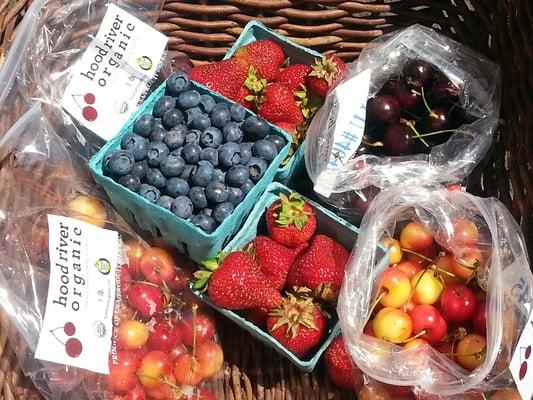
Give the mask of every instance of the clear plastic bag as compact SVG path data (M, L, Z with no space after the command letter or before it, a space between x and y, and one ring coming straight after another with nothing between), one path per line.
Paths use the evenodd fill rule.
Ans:
M403 386L415 386L420 391L445 397L460 398L462 394L473 390L486 391L508 387L512 379L508 368L516 343L529 315L533 302L533 277L529 268L529 262L521 230L503 204L493 198L483 199L461 191L445 189L441 187L408 186L401 185L382 191L373 201L363 219L358 240L347 269L337 308L342 331L348 350L361 370L369 376L387 384ZM394 237L405 222L415 220L421 222L432 234L438 244L457 257L467 247L459 241L454 239L454 222L459 218L465 218L475 223L480 233L475 243L469 243L481 251L484 256L477 272L477 283L486 293L486 339L487 343L485 361L470 373L432 347L426 346L407 349L363 333L373 303L380 290L378 278L383 271L375 268L375 248L385 238Z
M422 153L396 157L368 154L360 148L341 162L341 166L335 168L329 190L333 194L327 201L343 210L352 209L355 214L359 214L358 205L351 207L352 197L358 196L364 204L366 195L360 190L372 186L382 189L402 182L423 183L456 183L465 178L482 159L490 147L499 116L500 102L500 70L497 65L470 49L426 27L414 25L405 29L378 38L362 51L358 59L350 65L350 74L346 81L329 94L307 131L306 166L311 180L316 184L319 176L328 169L333 141L330 134L331 122L338 117L337 92L352 79L367 70L371 71L368 99L378 94L387 80L400 75L403 67L409 59L420 59L428 62L460 89L459 99L462 108L469 114L477 119L472 123L461 125L446 142L432 147L429 154ZM365 104L352 104L354 110ZM346 192L357 191L351 198Z

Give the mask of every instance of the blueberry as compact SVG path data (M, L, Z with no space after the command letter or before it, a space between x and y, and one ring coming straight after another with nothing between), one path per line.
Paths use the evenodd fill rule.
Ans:
M181 157L182 152L183 148L184 147L180 147L176 149L171 152L170 154L175 155Z
M243 121L246 115L246 109L241 105L237 103L235 103L230 106L230 111L231 119L236 122L240 122Z
M235 207L236 206L243 200L244 196L241 189L239 188L233 187L229 187L228 190L229 191L228 202L232 203Z
M174 108L169 110L165 112L162 118L162 123L165 128L170 129L184 122L184 117L183 112L179 110Z
M109 158L105 163L107 171L114 175L118 176L122 176L130 173L132 169L135 162L133 155L130 151L126 150L112 150L112 154L109 154Z
M141 183L139 177L135 175L130 173L119 178L118 183L122 185L128 189L134 192L138 191Z
M222 167L229 168L232 166L241 162L241 156L240 149L239 145L233 142L228 142L219 147L219 163Z
M252 152L251 150L254 144L253 142L245 142L238 145L240 146L241 156L241 163L244 164L248 163L252 156Z
M233 204L229 202L222 202L224 203L217 204L213 210L213 211L212 215L216 222L221 223L233 212L234 208Z
M235 187L240 187L246 182L249 177L249 170L247 166L241 165L233 165L227 172L225 176L225 182L229 185Z
M193 171L197 168L196 165L193 165L187 164L184 169L181 175L180 176L181 179L188 180Z
M190 223L192 223L207 233L211 233L215 230L216 226L216 221L210 216L203 214L199 214L195 216L194 216Z
M266 171L268 167L268 163L264 160L260 158L254 157L252 157L250 161L246 164L249 169L250 178L255 184L259 181Z
M165 189L166 193L170 196L174 198L180 196L186 195L189 191L189 187L188 183L184 179L178 178L169 178L167 182Z
M121 147L122 149L131 151L135 161L139 161L145 158L148 152L148 140L143 137L135 133L131 133L124 136L121 141Z
M265 138L270 132L270 128L266 120L262 118L257 116L252 115L247 117L244 121L243 125L243 129L246 135L253 140L257 140Z
M189 143L199 144L200 137L201 135L201 131L195 129L188 131L188 132L185 137L185 144L191 144Z
M138 176L140 180L144 179L149 168L149 166L146 160L141 160L143 161L136 162L133 166L131 173L132 174Z
M216 104L216 102L212 96L208 95L202 95L200 98L200 102L199 106L201 110L205 113L209 114L212 111Z
M222 144L223 138L221 131L215 127L210 127L205 129L203 133L201 134L200 139L200 145L205 148L212 148L216 149Z
M189 143L184 146L182 152L182 157L188 164L192 164L198 162L200 158L200 155L202 150L200 146L194 143Z
M140 195L149 201L153 203L155 203L159 200L160 196L160 191L156 188L148 184L141 184L139 190L139 195Z
M217 104L210 113L211 125L221 129L230 122L231 118L230 112L227 106L222 104Z
M134 125L133 130L133 132L143 137L148 137L153 128L154 123L154 119L152 115L148 114L145 114L138 118Z
M189 126L194 129L197 129L202 131L210 127L211 126L211 122L209 117L205 114L201 114L194 117L190 125Z
M277 155L278 151L275 144L269 141L265 140L259 140L254 143L252 150L252 154L256 157L261 158L267 161L272 161Z
M183 146L185 139L185 135L187 131L187 127L184 125L178 125L168 132L164 137L163 141L171 151Z
M180 94L177 100L179 107L183 109L187 109L198 106L200 102L200 98L201 96L199 92L195 90L189 90Z
M254 184L249 178L240 188L243 194L243 196L246 196L254 186Z
M224 182L226 173L220 169L215 169L213 173L212 181L220 181Z
M191 108L186 110L185 113L185 117L186 125L189 126L191 125L195 117L199 115L202 115L202 110L198 107L193 107Z
M189 78L184 71L176 71L171 74L167 79L166 86L166 90L168 94L175 97L187 90L191 87L191 83Z
M157 127L159 128L154 128L150 134L149 140L152 142L163 142L168 132L165 128L161 128Z
M189 190L188 195L188 196L192 203L195 210L201 210L207 207L208 204L207 201L205 193L205 189L203 187L195 186Z
M203 149L201 154L200 157L201 160L205 160L210 162L214 167L218 166L218 150L213 148L206 148L204 149Z
M193 210L193 206L191 201L188 197L184 196L178 196L172 203L171 207L171 211L176 215L184 219L188 219L191 215Z
M207 200L212 203L221 203L227 200L229 193L228 189L225 183L220 181L211 181L206 187L205 192Z
M160 162L159 168L162 174L167 178L178 177L183 171L186 163L181 156L170 154Z
M159 169L154 168L150 168L147 173L145 178L146 182L147 183L159 189L161 189L165 187L167 182L167 180L164 176Z
M241 143L243 138L244 134L239 123L235 122L229 122L222 130L225 142L230 142Z
M154 118L153 128L152 130L158 129L162 130L166 130L165 129L162 123L162 119L160 118Z
M207 207L202 209L197 213L200 215L204 215L211 216L212 214L212 209Z
M286 144L287 142L285 138L279 135L269 135L265 137L265 140L272 142L276 147L278 152L279 153L283 148Z
M204 165L199 165L196 170L191 173L190 179L192 184L196 186L205 187L212 180L212 176L214 171L214 167L208 161L203 161Z
M165 195L160 197L156 204L163 208L168 209L166 210L171 210L171 206L174 199L171 197Z
M159 141L155 141L150 143L148 149L148 153L146 158L150 167L158 167L163 159L168 156L169 152L168 147L164 143Z
M155 102L152 113L154 117L160 118L164 115L166 111L173 109L176 105L176 101L173 97L169 96L163 96Z

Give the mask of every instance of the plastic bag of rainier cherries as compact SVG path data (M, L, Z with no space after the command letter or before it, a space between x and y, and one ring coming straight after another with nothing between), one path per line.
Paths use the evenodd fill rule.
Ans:
M222 367L223 354L214 332L215 326L212 317L194 303L194 297L187 287L191 266L174 251L160 247L151 247L118 216L92 182L84 158L76 155L69 143L60 136L47 117L52 111L35 106L26 113L0 141L0 292L0 308L8 317L20 337L11 338L24 346L15 348L23 371L47 399L135 398L188 399L201 391L194 386L208 379ZM193 350L198 357L207 351L213 358L204 366L200 361L192 375L190 367ZM202 324L202 332L194 346L193 331L195 324Z
M374 199L363 219L358 239L347 268L338 303L339 320L347 348L359 368L370 377L387 384L416 387L418 392L460 399L472 394L507 387L513 382L508 366L533 304L533 279L523 237L519 227L503 204L493 198L480 198L459 190L411 185L399 185L383 191ZM377 270L375 250L380 243L393 244L390 261L396 263L411 261L396 266L395 274L411 277L411 284L390 303L383 305L384 287L395 288L382 282L384 270ZM453 283L470 287L470 305L475 304L475 310L464 303L455 304L443 295ZM432 346L402 347L406 343L418 335L432 342ZM424 317L432 315L435 325L424 325ZM389 240L398 237L404 254L398 251L398 244ZM387 315L391 310L384 306L394 307L389 322ZM482 325L484 315L486 319L486 328ZM435 308L444 321L435 315ZM382 305L373 308L375 302Z

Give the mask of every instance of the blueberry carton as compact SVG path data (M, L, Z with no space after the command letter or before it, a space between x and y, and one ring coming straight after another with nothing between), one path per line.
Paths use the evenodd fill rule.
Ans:
M297 44L291 41L284 36L268 28L262 24L254 20L249 22L245 27L235 43L226 54L224 59L231 58L239 48L257 40L268 39L273 41L280 45L286 55L289 57L292 64L305 64L309 65L313 64L316 58L322 57L321 54L313 50ZM305 166L305 147L306 141L304 140L299 146L288 162L280 167L276 175L275 180L290 186L293 181L302 175L303 170Z
M282 137L285 144L264 171L262 176L242 199L214 231L208 233L192 223L189 219L180 218L180 204L174 205L173 196L163 196L170 198L167 207L173 206L172 211L164 208L164 201L161 202L162 206L149 201L151 192L146 192L147 185L143 184L137 191L145 190L142 196L124 186L127 182L119 183L104 173L104 169L109 165L109 160L104 159L111 150L120 149L124 138L131 133L136 122L143 115L153 113L154 107L166 93L166 81L154 92L132 116L117 135L103 146L101 150L91 158L89 165L96 182L104 188L117 211L130 223L135 224L157 236L162 236L169 244L173 245L187 255L194 261L199 262L207 258L215 256L225 245L237 231L265 189L273 180L281 162L288 154L290 143L290 137L286 132L273 125L268 124L269 134ZM230 106L235 103L201 85L191 81L191 88L196 90L202 95L211 95L219 105L221 103ZM175 186L176 196L185 201L184 206L188 206L187 200L180 196L180 188ZM245 118L254 114L241 108L245 113ZM157 171L153 171L151 179L156 180ZM198 175L198 179L202 180L197 167L194 173ZM182 152L186 151L183 146ZM169 189L168 185L165 190Z
M336 312L328 322L326 337L314 354L301 359L287 349L267 332L256 325L237 312L216 306L210 300L208 294L192 289L197 297L237 324L241 328L247 331L254 337L272 348L277 352L288 359L302 370L307 372L312 371L318 362L322 354L340 331ZM258 235L266 233L265 212L271 204L278 200L281 192L289 196L292 190L281 184L274 182L269 185L251 212L247 220L235 237L222 251L226 254L241 249ZM350 251L356 242L359 230L351 224L339 218L335 214L316 203L302 196L313 208L317 222L317 233L324 234L334 239ZM384 248L380 248L379 264L383 266L388 264L388 253Z

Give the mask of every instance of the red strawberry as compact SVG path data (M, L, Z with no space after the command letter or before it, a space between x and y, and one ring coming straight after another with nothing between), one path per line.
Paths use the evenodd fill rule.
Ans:
M251 251L257 263L271 285L279 291L285 286L287 276L294 260L307 248L307 243L303 243L294 249L288 248L278 243L266 236L257 236L249 245L248 249Z
M249 89L244 86L242 86L239 90L237 94L237 98L234 100L250 110L255 111L255 103L252 101L248 100L249 96L253 96L249 90Z
M268 315L270 309L266 308L255 308L253 309L247 310L246 315L246 319L251 322L255 324L257 326L262 328L266 328L266 323Z
M357 389L363 382L363 377L362 373L359 369L353 362L346 348L343 337L340 335L334 339L325 352L324 358L327 372L330 379L335 385L345 389Z
M304 118L302 112L297 103L292 92L284 85L278 83L274 83L267 86L261 94L257 102L258 113L267 120L274 123L278 121L293 123L299 125L304 122Z
M305 202L300 194L293 192L288 198L284 193L280 193L280 199L273 203L268 209L266 213L266 220L268 232L270 237L277 242L286 246L294 248L309 241L315 232L317 224L312 208L309 204Z
M339 292L344 277L345 267L349 257L349 253L344 247L325 235L317 235L307 250L300 258L296 260L291 269L287 278L287 282L289 286L303 286L315 290L316 294L323 299L333 300Z
M239 92L247 76L249 66L244 62L234 58L214 63L197 66L190 70L189 74L189 78L237 102Z
M315 63L311 67L311 72L309 73L307 82L309 87L312 92L319 96L325 97L329 91L336 87L348 74L348 67L340 58L334 55L330 55L316 60Z
M276 122L275 125L282 129L283 129L292 135L296 134L296 124L287 122Z
M237 310L240 309L264 307L271 308L278 306L281 302L282 298L279 292L271 286L256 264L252 256L242 251L237 251L227 255L222 261L218 267L213 268L214 270L209 278L208 289L208 294L212 302L216 305L224 308ZM199 272L208 272L206 271L196 271L195 277L200 278Z
M287 87L293 93L302 89L302 85L305 85L307 77L312 68L308 65L302 64L293 64L288 67L284 70L280 72L276 78L276 82L281 84Z
M267 326L269 333L289 350L299 357L304 357L309 351L318 346L324 337L326 330L326 321L324 316L317 306L313 304L312 299L310 298L299 299L290 293L283 301L280 307L271 311L267 319Z
M266 79L270 82L274 81L279 72L279 71L285 60L285 56L280 46L271 40L259 40L239 48L235 53L234 58L245 61L249 65L254 66L258 71L258 75L262 78Z

